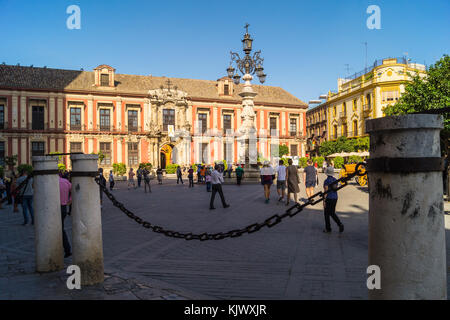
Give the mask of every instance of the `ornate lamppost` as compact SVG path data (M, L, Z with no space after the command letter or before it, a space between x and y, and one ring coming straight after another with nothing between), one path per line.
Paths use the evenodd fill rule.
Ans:
M233 79L234 82L237 86L240 82L240 77L239 72L243 75L242 79L244 80L243 90L238 94L243 98L242 107L243 107L241 117L243 121L242 126L239 128L240 142L246 146L242 146L241 150L244 150L245 166L249 169L251 164L255 166L257 162L256 133L254 103L253 101L257 93L253 91L250 81L253 79L252 75L256 74L262 84L265 82L266 74L264 73L263 64L264 59L260 57L261 51L256 51L251 57L252 45L253 40L248 32L249 23L245 25L246 32L242 41L245 55L242 59L238 53L231 52L230 50L231 58L230 66L226 69L229 78ZM233 68L233 61L238 69Z

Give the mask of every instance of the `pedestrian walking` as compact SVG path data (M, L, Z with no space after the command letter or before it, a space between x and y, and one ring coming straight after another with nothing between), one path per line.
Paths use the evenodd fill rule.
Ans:
M158 184L162 185L160 184L162 184L163 172L161 168L159 166L156 172L158 181Z
M273 183L274 175L274 171L272 167L270 165L269 161L265 161L260 171L261 179L261 183L264 187L265 203L269 203L270 199L270 188Z
M33 177L28 178L28 172L22 168L19 172L20 177L15 181L18 187L23 181L27 180L20 190L18 190L18 203L20 203L22 207L22 212L24 220L22 225L26 225L28 222L28 213L31 218L31 224L34 225L33 197L34 192L33 187Z
M197 183L200 184L201 182L201 167L202 167L200 163L197 167Z
M303 177L304 183L305 181L306 194L308 198L312 196L314 193L314 188L318 182L318 174L317 170L312 164L312 160L308 159L307 163L308 165L304 168Z
M290 195L293 194L295 203L297 203L297 195L300 191L299 186L300 179L299 178L297 166L293 165L293 163L292 159L288 159L288 163L289 165L286 170L286 174L287 188L288 188L286 206L288 206L290 201Z
M133 168L130 168L128 175L128 183L127 187L129 191L131 184L136 190L136 187L134 179L135 173L133 172Z
M327 166L327 162L328 161L324 160L322 166L322 173L326 173L326 169L328 165Z
M150 177L150 172L146 169L148 168L143 168L144 187L145 194L146 192L147 194L147 186L150 194L152 191L151 192Z
M194 170L192 165L188 171L188 177L189 183L189 187L194 187Z
M136 171L137 179L137 183L139 189L141 187L141 183L143 174L141 166L139 166L138 170Z
M240 187L242 179L244 175L244 169L241 167L243 166L237 165L235 172L236 172L237 185L239 185Z
M323 202L324 206L325 229L322 232L329 233L332 231L330 223L330 216L335 222L339 228L339 232L344 232L344 226L341 222L337 216L335 212L338 199L338 195L336 190L337 186L337 180L334 176L334 167L329 166L326 171L327 177L323 185L325 193L329 189L333 190L326 194Z
M222 202L223 208L228 208L230 205L226 203L223 193L222 187L223 179L223 174L218 171L220 166L216 164L211 174L212 192L210 202L210 210L211 210L215 209L214 205L214 201L216 193L219 193Z
M102 207L103 193L102 187L106 188L106 180L103 174L103 168L99 168L98 170L99 174L99 182L100 202L101 207Z
M206 183L205 179L206 175L206 165L203 165L201 168L200 172L201 180L202 183Z
M62 224L62 236L64 252L64 259L72 255L71 250L70 241L69 243L68 237L64 228L64 221L68 213L68 207L71 203L71 197L70 193L72 184L68 180L63 178L60 175L59 179L60 197L61 216Z
M182 178L182 174L181 167L179 166L177 166L177 172L176 170L177 178L177 183L178 185L180 180L183 185L184 183Z
M228 178L231 178L231 174L233 171L233 166L231 162L228 167Z
M207 192L211 192L211 172L212 171L208 170L207 169L205 179L206 182L206 186Z
M286 166L284 166L284 162L283 160L279 160L279 164L276 170L277 176L277 184L276 184L278 196L279 196L278 200L279 202L284 200L285 193L286 187Z
M112 191L114 187L115 183L114 176L113 177L113 172L114 171L110 170L109 179L110 191Z

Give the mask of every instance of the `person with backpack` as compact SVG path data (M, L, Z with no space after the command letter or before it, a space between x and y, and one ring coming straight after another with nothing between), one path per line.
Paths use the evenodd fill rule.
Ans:
M180 180L183 185L184 183L182 177L182 171L180 166L177 166L176 175L177 173L177 183L178 185Z
M236 173L237 185L241 186L239 185L241 185L241 181L244 175L244 168L243 170L242 166L238 165L237 166L235 170Z
M22 207L22 211L24 219L23 225L25 226L28 222L28 213L31 218L31 224L34 225L33 197L34 192L33 187L33 177L28 177L28 173L26 169L22 168L19 172L20 177L16 181L17 188L22 182L26 181L25 183L18 192L16 199L20 203Z
M146 169L148 168L143 168L144 186L144 190L146 194L147 190L147 186L149 190L149 193L151 193L150 177L150 172Z
M194 170L192 165L188 171L188 177L189 183L189 187L194 187Z
M329 233L332 231L330 223L330 216L338 226L341 233L344 231L344 226L339 219L335 213L338 196L337 191L334 191L337 186L337 180L334 176L334 167L329 166L326 171L327 177L323 185L325 192L331 189L332 191L326 194L323 202L324 206L325 229L322 231L325 233Z
M143 171L141 167L139 167L136 172L137 178L138 188L142 187L141 186L142 176Z
M113 173L112 169L111 171L110 169L109 179L110 191L112 191L115 184Z

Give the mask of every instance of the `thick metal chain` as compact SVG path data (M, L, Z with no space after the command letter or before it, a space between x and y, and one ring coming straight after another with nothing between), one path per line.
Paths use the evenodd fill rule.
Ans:
M161 227L148 222L137 216L129 210L113 196L106 186L101 185L99 177L96 177L95 180L102 190L111 201L113 205L117 207L129 217L146 228L169 237L178 238L188 240L198 240L202 241L209 240L219 240L227 238L233 238L241 236L246 233L250 234L255 232L266 226L266 227L270 228L278 224L284 219L288 217L293 217L303 210L306 206L316 204L324 200L326 194L333 191L337 191L348 185L348 181L357 176L361 176L365 175L365 170L361 168L364 167L366 163L358 163L355 168L355 172L336 180L333 187L324 192L318 192L307 199L308 201L302 204L298 203L287 209L283 215L276 214L268 218L261 223L255 223L247 226L241 229L237 229L226 232L193 234L194 233L183 233L175 231L167 230Z

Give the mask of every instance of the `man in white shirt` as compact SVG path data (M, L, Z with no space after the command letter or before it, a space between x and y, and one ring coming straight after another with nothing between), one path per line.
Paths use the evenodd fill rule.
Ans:
M279 160L279 165L277 168L277 192L279 196L278 202L279 201L283 201L285 193L286 185L286 168L284 164L283 160Z
M225 200L222 189L221 185L224 181L223 178L223 174L218 171L219 167L220 166L216 164L213 171L212 170L211 177L212 191L210 203L210 210L211 210L215 209L214 204L215 195L218 191L219 194L224 208L228 208L230 205L225 202Z

